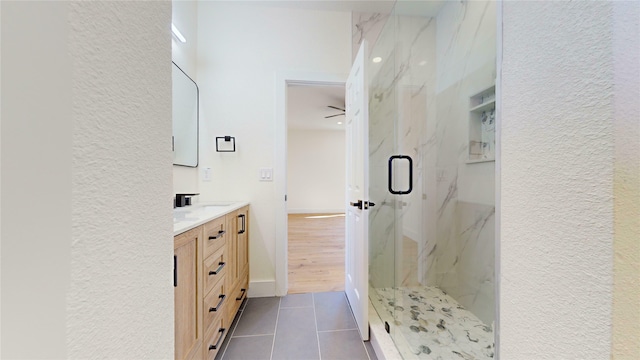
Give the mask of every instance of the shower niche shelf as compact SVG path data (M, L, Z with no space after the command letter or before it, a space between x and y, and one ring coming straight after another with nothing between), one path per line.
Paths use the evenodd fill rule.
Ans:
M471 96L469 100L469 135L467 164L495 161L495 85L493 85Z

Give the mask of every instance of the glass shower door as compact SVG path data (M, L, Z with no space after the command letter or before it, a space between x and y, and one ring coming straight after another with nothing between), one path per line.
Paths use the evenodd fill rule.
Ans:
M377 204L370 212L370 299L381 319L386 322L398 350L404 358L489 359L494 356L495 260L494 255L495 195L495 93L496 27L495 2L419 2L399 0L371 52L369 145L370 153L370 199Z
M394 82L396 68L395 61L395 19L391 16L387 21L378 39L370 50L369 101L369 199L376 204L369 209L369 295L371 302L383 322L394 325L396 313L396 241L397 233L396 222L395 195L388 193L388 160L396 151L396 124L397 120L396 89ZM388 330L394 338L397 327L388 325Z

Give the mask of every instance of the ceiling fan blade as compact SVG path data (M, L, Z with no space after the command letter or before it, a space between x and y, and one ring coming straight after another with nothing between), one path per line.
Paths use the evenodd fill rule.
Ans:
M335 109L341 111L345 111L345 109L340 108L333 106L327 106L330 108Z
M335 114L337 115L325 116L325 118L330 118L338 116L345 116L345 114Z

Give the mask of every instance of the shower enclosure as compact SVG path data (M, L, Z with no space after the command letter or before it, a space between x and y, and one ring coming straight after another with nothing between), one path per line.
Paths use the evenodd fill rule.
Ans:
M489 359L494 357L495 259L495 126L496 30L496 10L494 2L473 1L423 2L398 0L370 53L369 118L369 197L376 205L369 210L369 297L377 315L388 324L388 331L403 358L448 359Z

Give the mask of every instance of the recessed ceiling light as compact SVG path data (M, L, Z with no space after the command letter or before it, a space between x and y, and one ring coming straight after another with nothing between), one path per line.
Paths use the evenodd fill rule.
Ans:
M372 59L372 62L377 63L378 63L382 61L382 58L380 57L376 57Z
M337 122L338 125L342 125L343 123L339 121L340 122Z
M424 60L420 62L419 65L419 66L423 66L427 64L427 62L428 61Z

